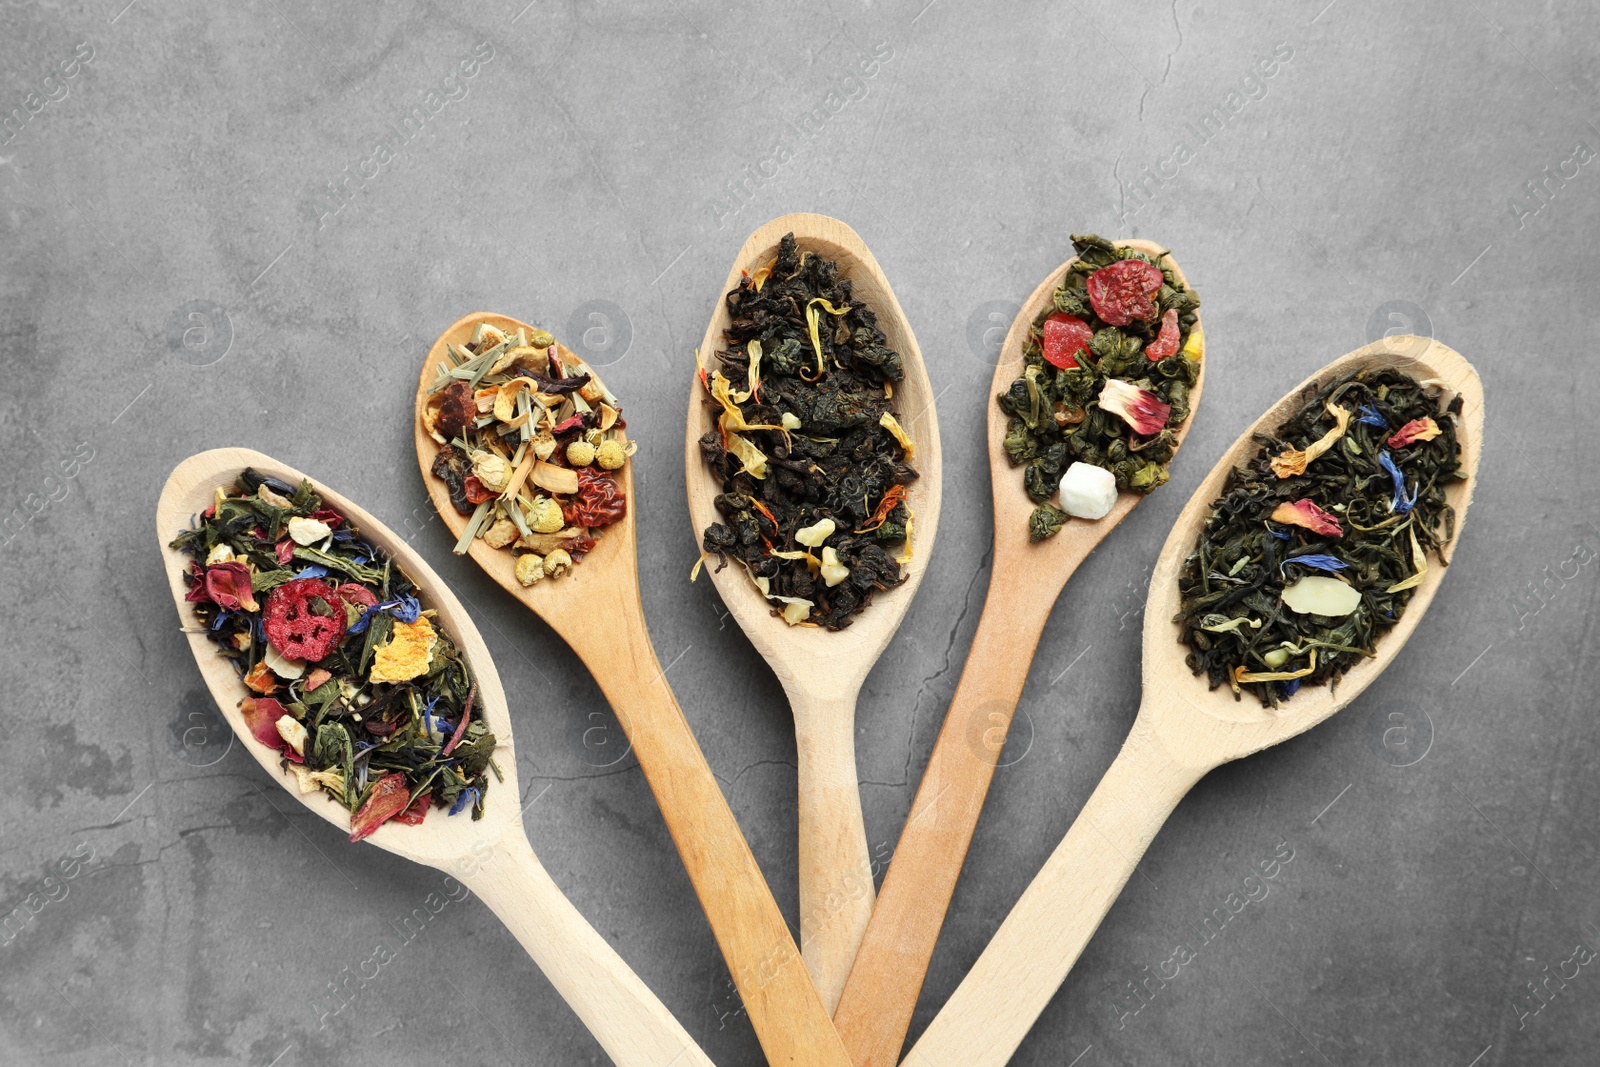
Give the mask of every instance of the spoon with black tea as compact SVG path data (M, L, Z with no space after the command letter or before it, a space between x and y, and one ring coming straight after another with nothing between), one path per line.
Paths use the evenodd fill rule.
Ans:
M738 288L742 277L773 263L781 239L791 232L801 253L837 263L840 277L851 283L851 301L871 309L890 349L900 354L904 369L902 380L892 385L892 399L912 444L911 464L917 472L904 497L913 519L909 557L900 562L901 583L873 597L845 629L833 631L813 625L789 626L740 565L706 566L724 604L783 685L794 716L797 750L799 889L802 955L827 1008L835 1008L874 906L874 883L858 784L854 739L857 698L863 683L898 628L927 569L939 521L942 459L933 390L913 332L881 268L859 235L839 219L797 212L761 225L743 244L719 293L699 354L705 367L715 367L731 318L726 294ZM691 387L685 442L686 488L697 543L709 526L724 521L713 502L723 488L701 450L701 437L716 426L710 411L720 411L698 376Z
M563 894L537 859L522 826L513 735L504 692L488 651L465 609L426 562L401 538L347 498L318 483L317 490L327 504L357 526L366 541L383 551L419 585L422 605L435 611L434 622L454 639L476 678L478 708L498 742L495 750L501 778L486 799L482 819L435 817L414 826L387 821L366 839L377 847L457 877L499 916L616 1064L631 1067L711 1063L669 1011ZM194 632L195 617L182 579L191 558L169 544L247 467L294 487L306 477L298 471L251 449L224 448L193 455L173 470L157 504L157 532L174 599L200 673L244 750L306 809L346 831L351 812L321 792L303 793L280 768L280 754L257 741L238 704L250 695L232 663L203 632Z
M1007 1061L1056 992L1161 827L1183 796L1210 770L1303 733L1348 705L1393 662L1435 598L1447 568L1428 567L1395 625L1378 640L1373 657L1361 659L1332 686L1303 687L1279 707L1271 710L1248 698L1237 700L1228 686L1208 689L1208 678L1191 673L1181 637L1178 577L1231 473L1262 446L1256 434L1272 434L1303 405L1318 385L1364 369L1392 368L1462 399L1456 422L1461 478L1444 486L1445 501L1454 511L1453 551L1464 525L1475 482L1483 431L1483 392L1476 370L1458 353L1428 338L1389 337L1333 361L1282 399L1237 440L1193 495L1169 534L1151 584L1144 617L1143 700L1124 746L1056 850L1030 884L973 967L904 1060L915 1067L997 1067Z

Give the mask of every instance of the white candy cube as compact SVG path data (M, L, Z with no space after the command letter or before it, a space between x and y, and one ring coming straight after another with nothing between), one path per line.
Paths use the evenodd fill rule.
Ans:
M1065 472L1060 482L1060 500L1062 509L1073 517L1094 520L1105 517L1113 507L1118 495L1115 478L1109 470L1090 464L1074 461Z

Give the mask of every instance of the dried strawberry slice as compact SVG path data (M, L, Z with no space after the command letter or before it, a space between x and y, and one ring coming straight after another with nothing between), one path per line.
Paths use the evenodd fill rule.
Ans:
M376 782L369 797L352 818L350 839L353 843L371 835L385 822L405 811L409 805L409 791L404 774L391 773Z
M1179 351L1179 338L1178 311L1174 308L1166 311L1162 316L1158 337L1144 348L1144 353L1149 360L1156 361L1174 356Z
M318 578L300 578L284 583L269 595L262 623L269 643L286 658L317 662L337 648L345 633L347 621L342 598L332 585Z
M418 825L424 821L432 802L432 794L431 789L425 791L401 813L393 817L396 822L408 825Z
M1094 333L1093 329L1082 319L1063 313L1054 313L1046 319L1042 327L1042 348L1044 360L1061 370L1080 366L1076 357L1081 352L1087 352Z
M1153 265L1137 258L1117 261L1092 273L1085 282L1089 298L1096 315L1111 326L1125 326L1134 321L1148 321L1156 317L1157 310L1153 298L1159 292L1164 280L1161 270Z

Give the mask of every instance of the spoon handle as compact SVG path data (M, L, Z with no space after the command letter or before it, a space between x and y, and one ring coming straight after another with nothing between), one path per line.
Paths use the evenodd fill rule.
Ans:
M521 833L506 836L461 879L501 919L619 1067L712 1067L712 1063L670 1012L598 932L583 917L552 880Z
M1152 839L1183 796L1209 769L1179 760L1142 725L1142 718L1057 848L1026 889L982 954L907 1056L905 1067L998 1067L1006 1063L1050 1001L1133 872Z
M838 1002L872 912L874 900L873 874L861 803L854 740L857 691L817 693L795 686L789 697L795 720L797 748L799 891L802 957L830 1015Z
M788 926L676 700L653 650L641 615L623 616L601 643L590 642L575 630L567 636L602 688L630 742L699 899L768 1061L773 1064L851 1067L845 1048L805 967Z
M834 1018L857 1067L895 1067L921 988L1037 645L1060 585L997 562L962 674L896 848Z

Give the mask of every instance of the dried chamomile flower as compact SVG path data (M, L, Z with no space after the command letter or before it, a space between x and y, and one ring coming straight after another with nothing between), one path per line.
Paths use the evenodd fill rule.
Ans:
M527 588L542 580L545 576L544 566L545 562L544 558L534 553L529 553L518 556L515 568L515 576L519 583Z
M566 572L571 566L573 561L569 552L564 549L556 549L544 558L543 567L545 574L551 577L556 577Z
M611 470L620 469L625 463L628 455L626 447L619 441L614 439L602 441L596 450L595 461L602 469Z
M565 454L567 461L575 467L585 467L592 463L596 456L596 447L588 441L579 439L574 441L567 446Z
M513 471L510 463L504 458L491 452L480 450L471 453L473 472L485 489L497 493L503 491L510 481Z
M554 533L563 529L565 522L560 505L550 498L542 495L534 498L531 505L524 509L527 524L534 533Z

